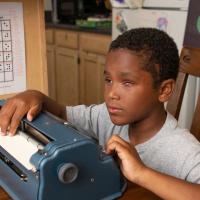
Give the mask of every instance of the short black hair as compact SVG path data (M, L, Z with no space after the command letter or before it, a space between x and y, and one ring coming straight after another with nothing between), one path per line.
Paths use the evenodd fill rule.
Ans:
M177 47L174 41L168 34L163 31L159 30L155 28L138 28L132 29L127 31L120 35L114 40L111 43L109 50L109 52L119 49L127 49L131 51L137 55L142 57L142 65L143 69L149 72L152 76L154 81L154 85L157 86L163 81L168 79L172 79L176 80L178 74L179 68L179 55Z

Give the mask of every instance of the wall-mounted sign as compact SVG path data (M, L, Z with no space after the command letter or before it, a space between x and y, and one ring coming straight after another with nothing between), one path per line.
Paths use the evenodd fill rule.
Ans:
M0 95L12 93L16 93L22 91L26 89L26 79L25 56L24 32L23 15L23 6L21 2L1 2L0 5Z

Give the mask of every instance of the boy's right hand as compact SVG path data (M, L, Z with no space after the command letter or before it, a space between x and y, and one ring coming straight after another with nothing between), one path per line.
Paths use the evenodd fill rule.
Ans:
M27 120L32 121L35 116L42 110L43 103L45 95L38 91L32 90L27 90L27 91L20 93L13 97L7 100L3 107L1 108L0 113L0 129L1 135L7 135L5 134L14 135L19 125L22 118L26 115L27 115Z
M116 135L112 135L110 139L108 141L106 145L106 152L109 154L117 154L117 155L119 159L120 168L124 176L130 181L137 184L139 183L139 179L141 178L143 173L146 168L146 167L140 158L134 146L130 143L122 139L120 136Z

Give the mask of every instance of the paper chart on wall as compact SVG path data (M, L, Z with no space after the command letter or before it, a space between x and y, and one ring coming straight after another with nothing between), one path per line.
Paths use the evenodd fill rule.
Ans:
M15 93L22 91L26 89L26 78L25 55L25 49L24 34L23 11L23 6L21 2L10 2L6 3L1 1L0 6L0 95Z

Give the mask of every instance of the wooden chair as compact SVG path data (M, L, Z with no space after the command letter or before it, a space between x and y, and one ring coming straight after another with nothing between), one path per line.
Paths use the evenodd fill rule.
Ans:
M197 49L188 47L184 47L182 50L180 58L180 71L178 75L176 87L175 91L172 97L168 103L167 105L167 109L177 120L179 117L180 111L184 93L189 74L190 75L192 75L196 77L200 77L200 49ZM199 94L195 111L193 116L192 125L190 130L193 135L200 141L200 121L199 123L200 117L200 96Z

